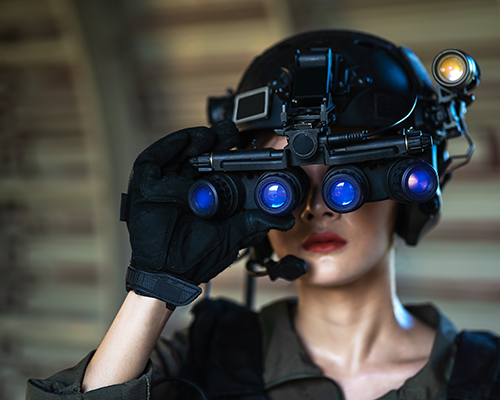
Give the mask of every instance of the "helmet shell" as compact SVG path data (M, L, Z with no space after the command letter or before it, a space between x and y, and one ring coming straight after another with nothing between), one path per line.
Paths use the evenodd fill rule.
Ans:
M383 39L360 32L337 30L323 30L304 33L285 40L270 48L252 62L244 74L237 89L236 94L242 93L266 86L271 89L270 104L268 116L259 120L239 124L238 128L242 132L259 129L273 129L280 128L280 113L284 98L289 100L291 90L296 74L296 55L320 49L331 49L333 55L338 57L330 90L335 108L335 126L358 127L388 127L403 120L405 126L428 131L434 129L425 123L425 109L435 97L435 92L428 74L418 58L408 48L398 47ZM285 94L280 96L275 95L278 91Z

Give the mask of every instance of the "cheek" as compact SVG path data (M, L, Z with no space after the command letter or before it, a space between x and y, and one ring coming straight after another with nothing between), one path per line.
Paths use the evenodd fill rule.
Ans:
M359 264L370 263L376 264L386 257L393 245L393 237L395 219L397 203L389 200L375 203L367 203L359 210L353 214L351 219L348 221L352 229L356 234L352 242L352 254Z
M371 203L367 203L361 208L357 212L353 213L353 217L351 221L351 225L359 227L357 229L358 233L364 237L367 242L373 241L382 245L388 241L392 242L393 233L394 231L397 203L391 200L390 200Z

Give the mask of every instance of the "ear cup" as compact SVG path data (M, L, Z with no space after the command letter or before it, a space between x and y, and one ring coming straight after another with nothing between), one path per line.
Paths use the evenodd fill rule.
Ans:
M399 203L395 229L396 233L409 245L413 246L417 244L424 234L436 226L439 221L441 214L442 199L440 194L438 191L432 199L425 203L417 204L405 204Z

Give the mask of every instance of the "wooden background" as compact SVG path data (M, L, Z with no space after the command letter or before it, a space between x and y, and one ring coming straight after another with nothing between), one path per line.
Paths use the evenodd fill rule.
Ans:
M469 166L459 171L444 192L444 217L439 227L414 250L403 246L398 250L398 288L403 301L432 300L461 327L500 330L500 32L500 0L422 0L418 2L406 0L313 0L120 0L0 0L0 399L22 399L27 377L46 377L63 368L72 366L100 341L124 296L123 281L130 252L125 225L118 222L119 193L125 191L130 167L136 155L153 140L182 127L205 124L205 100L208 95L222 95L228 87L235 87L242 73L254 56L284 37L310 29L341 28L367 31L412 48L429 69L434 55L446 48L460 48L475 57L483 69L483 80L476 92L477 101L470 109L467 121L478 150ZM241 300L244 275L241 265L235 265L215 280L213 292ZM258 281L258 305L294 291L293 284ZM189 317L187 309L178 310L169 331L186 323ZM461 142L456 152L465 151Z

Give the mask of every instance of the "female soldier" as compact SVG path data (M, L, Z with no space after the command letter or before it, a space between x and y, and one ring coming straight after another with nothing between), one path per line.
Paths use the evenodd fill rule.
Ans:
M485 344L497 352L496 338L482 335L479 340L463 335L460 343L453 325L432 306L403 307L396 295L394 272L395 232L411 246L437 221L441 204L440 187L449 176L451 162L445 150L446 140L455 134L468 136L463 119L465 106L471 103L468 93L479 81L479 71L472 59L461 53L449 52L437 60L436 69L442 87L436 90L420 62L410 50L369 35L356 32L327 30L298 35L278 44L256 59L246 72L235 95L209 101L211 128L192 128L173 133L150 146L135 160L128 191L122 200L122 219L127 221L133 253L126 280L129 293L101 345L76 366L44 381L29 380L27 399L128 399L161 398L153 389L158 382L184 382L206 398L267 399L443 399L454 396L495 395L496 358L472 360L474 373L465 374L461 355ZM252 257L267 268L271 279L297 277L298 301L279 301L257 314L228 302L203 301L194 308L195 319L188 336L179 333L172 342L156 341L176 306L191 303L200 293L199 284L210 280L233 262L241 248L252 247ZM233 175L223 173L195 184L202 171L236 171ZM231 147L246 148L257 137L259 149L230 152ZM277 264L270 260L269 244L283 263ZM254 199L240 199L250 189L257 193ZM181 399L189 396L179 388Z

